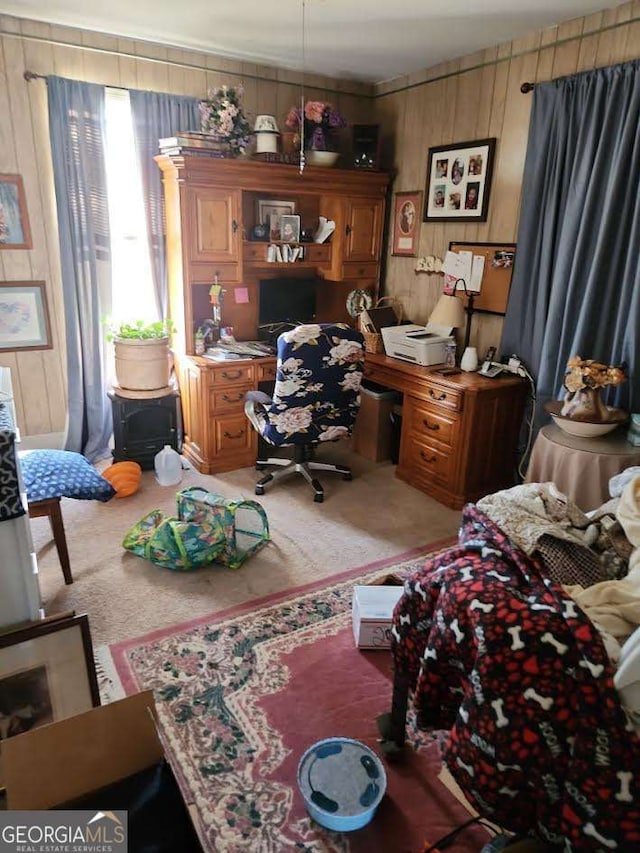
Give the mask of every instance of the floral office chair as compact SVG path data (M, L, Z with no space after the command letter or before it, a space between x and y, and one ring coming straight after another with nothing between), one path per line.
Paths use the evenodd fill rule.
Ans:
M249 392L244 409L253 426L266 442L276 447L293 445L294 460L282 458L259 459L255 468L262 471L267 465L282 466L273 473L268 473L256 483L255 494L262 495L267 484L276 479L282 479L296 473L301 474L313 488L315 502L322 502L324 495L322 485L311 473L318 470L341 473L345 480L351 480L351 471L348 467L313 461L314 445L346 437L351 433L360 404L360 388L364 356L363 335L344 324L311 324L298 326L278 337L278 365L273 399L260 392Z

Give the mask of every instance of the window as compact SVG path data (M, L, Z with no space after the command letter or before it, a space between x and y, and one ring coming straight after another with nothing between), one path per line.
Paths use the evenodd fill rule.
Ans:
M106 164L112 259L112 318L114 323L141 319L146 322L159 319L154 296L141 178L135 146L129 96L126 90L106 88Z

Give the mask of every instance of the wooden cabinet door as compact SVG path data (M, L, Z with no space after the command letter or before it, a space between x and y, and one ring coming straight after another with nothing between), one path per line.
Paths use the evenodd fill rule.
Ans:
M237 263L241 260L242 232L240 221L241 195L239 190L208 187L190 187L188 190L190 223L187 228L191 239L191 261L218 263Z
M345 231L345 250L343 258L344 262L354 261L359 262L377 262L380 255L383 211L384 203L383 199L365 199L350 199L347 203Z

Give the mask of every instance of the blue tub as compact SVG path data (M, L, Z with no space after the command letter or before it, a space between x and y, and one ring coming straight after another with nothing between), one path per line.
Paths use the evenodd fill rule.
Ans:
M322 740L309 747L300 760L297 771L297 781L310 816L318 823L328 829L343 832L359 829L369 823L385 793L387 782L384 766L378 756L367 746L359 741L347 738L336 737Z

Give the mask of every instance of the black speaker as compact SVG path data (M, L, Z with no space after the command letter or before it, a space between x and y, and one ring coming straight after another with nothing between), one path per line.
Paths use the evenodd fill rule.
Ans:
M380 169L380 140L381 138L379 125L369 125L357 124L352 126L352 140L353 164L356 168L375 169Z

